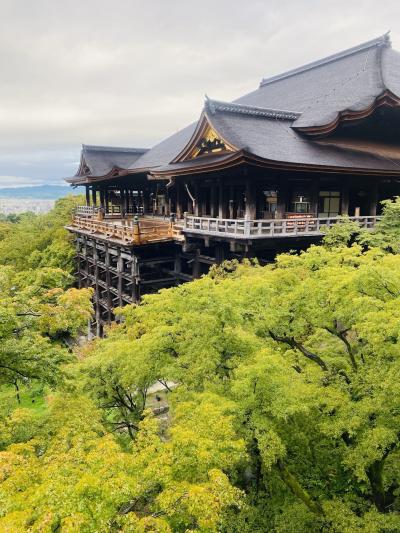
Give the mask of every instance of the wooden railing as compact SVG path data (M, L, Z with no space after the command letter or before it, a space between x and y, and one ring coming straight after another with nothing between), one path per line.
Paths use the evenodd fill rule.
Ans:
M340 217L322 218L277 219L263 220L241 220L198 217L189 215L185 215L183 226L183 232L225 236L236 238L245 238L256 239L261 238L294 237L299 235L309 236L325 234L328 229L344 219ZM346 219L358 223L361 228L368 229L372 229L380 218L375 216L361 216L359 217L349 217Z
M147 219L143 218L139 220L125 221L121 219L118 223L101 220L84 216L75 215L70 228L86 231L92 234L97 234L129 244L140 245L159 241L172 240L174 237L174 228L172 222Z
M74 211L75 215L80 216L93 216L99 213L99 208L94 206L77 206Z

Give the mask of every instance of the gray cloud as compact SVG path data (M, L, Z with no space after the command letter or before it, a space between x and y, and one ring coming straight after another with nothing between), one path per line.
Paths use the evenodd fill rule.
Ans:
M150 0L146 3L138 0L63 0L2 0L0 24L0 184L9 185L13 177L20 183L54 182L74 173L81 143L135 146L149 146L199 117L205 93L214 98L229 100L256 88L261 78L327 55L382 34L400 17L400 5L397 0L374 1L366 0L264 0L201 2L177 0ZM395 47L398 35L392 33L392 40Z

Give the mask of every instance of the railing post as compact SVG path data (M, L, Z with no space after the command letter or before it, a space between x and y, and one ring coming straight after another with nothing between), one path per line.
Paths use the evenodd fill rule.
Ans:
M170 220L169 225L168 232L168 236L172 238L173 236L173 228L175 220L175 216L172 212L169 219Z
M251 231L251 222L248 217L249 216L245 215L244 224L244 236L246 237L250 237Z
M137 214L134 218L133 223L133 242L136 244L140 244L140 233L139 220Z
M184 212L183 222L183 226L185 229L188 228L188 213L186 212Z

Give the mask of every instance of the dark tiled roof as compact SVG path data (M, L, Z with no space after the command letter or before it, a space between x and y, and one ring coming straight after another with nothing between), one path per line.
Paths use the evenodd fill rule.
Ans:
M90 175L97 176L103 176L107 174L115 168L119 168L126 169L140 157L147 152L148 149L115 147L110 147L87 145L82 145L82 161L86 164L90 171Z
M305 72L321 66L324 66L328 64L363 51L382 45L390 44L389 32L382 36L334 54L318 60L299 67L285 72L262 80L259 86L262 86Z
M238 148L266 160L292 164L326 166L344 168L377 169L396 171L400 173L400 167L399 163L371 153L362 152L355 149L345 149L332 145L328 145L305 139L294 131L289 122L273 119L261 120L254 116L247 116L219 111L210 117L212 125L221 136Z
M174 159L177 155L186 145L189 141L196 127L197 123L193 123L180 131L164 140L155 146L145 154L130 167L131 170L136 170L147 169L167 164Z
M246 152L267 160L297 164L383 170L400 171L400 167L397 162L379 155L321 143L307 139L296 132L296 128L318 127L332 123L343 110L359 111L368 109L383 92L389 92L400 98L400 54L391 49L388 34L339 53L262 81L258 89L231 103L207 99L203 112L217 132L229 143ZM152 169L167 170L185 168L195 162L170 164L189 143L196 129L196 122L164 140L148 151L91 147L83 147L83 155L93 175L104 175L114 167L127 168L132 172L146 172Z
M262 81L258 89L238 99L238 103L263 107L274 107L302 113L295 123L295 127L307 127L325 125L335 119L340 111L349 110L359 110L368 108L379 95L387 89L400 97L400 56L390 48L390 42L387 34L381 37L304 66ZM393 76L393 70L398 73Z

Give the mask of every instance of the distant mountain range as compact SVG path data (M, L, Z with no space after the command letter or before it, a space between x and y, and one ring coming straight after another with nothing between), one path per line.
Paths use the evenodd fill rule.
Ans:
M52 200L56 200L69 194L78 194L80 193L68 186L56 185L44 185L40 186L17 187L13 188L11 187L5 188L0 188L0 198L10 198L31 199Z

